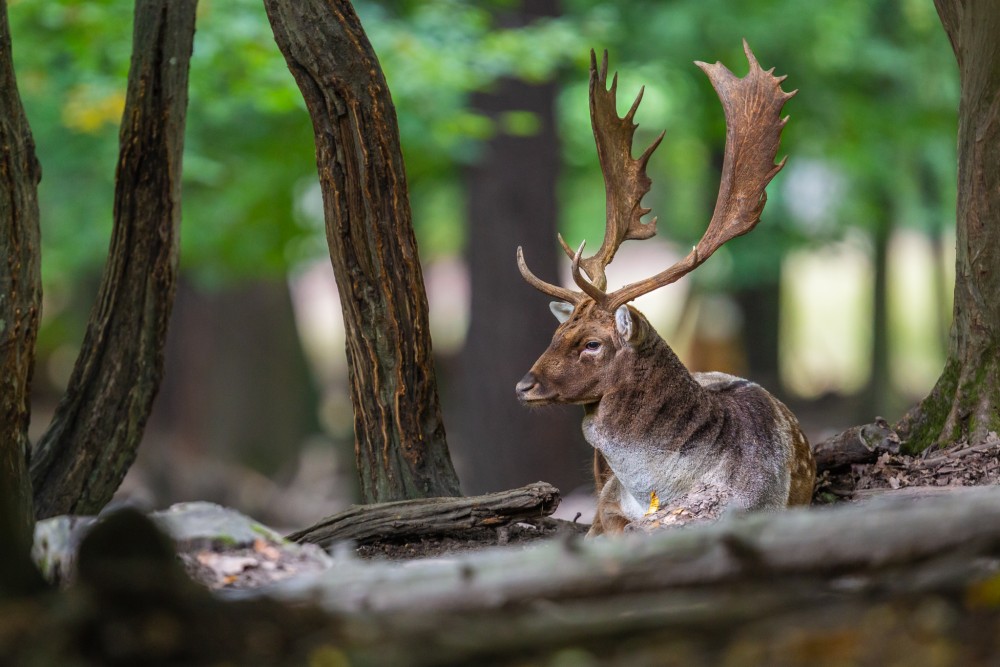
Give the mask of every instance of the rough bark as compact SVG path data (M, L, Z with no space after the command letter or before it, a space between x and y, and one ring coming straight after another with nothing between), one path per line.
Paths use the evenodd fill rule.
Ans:
M264 1L276 40L303 95L313 123L328 242L344 316L352 400L355 414L356 457L363 501L380 502L411 498L458 495L458 482L448 452L435 381L428 324L428 309L413 229L395 111L381 68L354 10L347 0Z
M8 515L5 519L17 526L17 538L23 542L30 540L32 520L31 490L27 459L29 444L27 432L30 419L30 388L41 301L39 216L37 197L37 187L41 174L30 129L18 92L13 67L6 1L0 0L0 489L7 497L2 506Z
M96 513L109 501L135 457L162 374L164 341L175 289L178 254L178 230L180 219L181 169L189 65L194 29L196 0L136 0L132 58L121 130L114 205L114 227L107 261L81 349L66 392L49 427L37 445L31 467L38 518L67 513Z
M325 519L310 527L289 535L288 539L301 543L310 543L327 546L337 541L350 540L363 544L379 539L385 540L443 534L473 528L503 526L513 522L544 517L553 513L560 503L559 490L543 481L520 488L476 497L418 499L373 505L355 506Z
M953 318L946 367L930 395L897 425L909 451L919 451L932 444L967 439L972 442L983 440L990 431L1000 431L1000 254L1000 135L1000 53L995 36L1000 33L1000 5L992 0L935 0L935 5L958 61L961 94L959 110L958 157L957 252Z

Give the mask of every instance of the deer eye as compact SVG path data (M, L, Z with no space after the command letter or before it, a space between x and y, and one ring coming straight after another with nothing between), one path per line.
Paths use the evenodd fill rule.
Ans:
M593 341L588 341L585 345L585 349L591 351L595 351L601 348L601 344L599 341L591 340Z

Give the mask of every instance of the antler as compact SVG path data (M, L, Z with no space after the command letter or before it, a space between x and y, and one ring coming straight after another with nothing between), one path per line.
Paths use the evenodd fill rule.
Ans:
M608 54L604 51L599 71L595 51L591 50L589 94L591 122L606 189L606 227L604 239L599 250L591 257L581 258L584 243L575 253L559 235L558 239L566 254L573 262L573 278L584 294L577 293L542 281L533 275L524 263L522 251L518 248L518 265L525 280L540 291L575 304L586 295L602 304L608 299L605 291L607 282L605 268L612 260L619 246L626 240L642 240L652 237L656 231L656 218L646 224L640 220L650 209L641 207L641 199L650 190L651 182L646 173L646 166L651 155L663 139L665 132L661 133L637 160L631 157L632 141L637 124L632 121L643 96L644 88L641 89L631 107L624 117L618 117L616 105L617 73L613 78L609 89L607 84ZM581 268L588 276L581 275Z
M522 247L518 245L517 252L517 259L518 267L524 279L532 286L540 291L553 297L576 305L585 298L585 294L567 289L544 281L535 276L528 268L524 259L523 254Z
M714 212L708 227L701 240L684 259L653 277L626 286L608 295L605 304L611 310L640 296L677 280L697 267L730 239L748 233L757 225L766 202L765 187L785 164L785 158L779 164L774 163L780 141L780 134L788 119L780 117L782 107L798 90L787 93L781 90L780 84L786 77L774 77L772 69L763 72L745 39L742 44L751 69L744 78L738 78L722 64L695 63L708 75L723 105L727 126L727 135L721 184Z
M559 236L559 242L573 262L572 274L582 293L540 281L529 271L518 248L518 265L525 280L542 292L574 304L589 297L606 309L612 310L644 294L676 281L701 264L726 242L750 231L757 225L766 202L765 188L786 162L774 163L780 141L780 134L788 119L779 117L783 106L797 91L786 93L779 86L786 77L774 77L772 69L763 72L745 39L743 45L750 67L746 77L738 78L722 64L695 63L707 74L723 105L727 126L727 135L721 184L714 212L704 236L685 258L655 276L626 286L610 294L606 293L606 269L623 241L632 239L641 240L654 236L656 219L645 225L640 218L651 210L641 207L642 197L649 191L651 182L645 171L650 156L663 139L663 133L636 159L631 158L631 145L636 126L632 119L643 95L642 89L625 117L617 117L616 104L617 74L608 89L607 83L607 51L603 56L600 71L597 67L595 52L591 52L590 102L592 124L606 186L607 224L602 247L592 256L582 260L583 243L575 253Z
M619 246L626 240L643 240L652 237L656 231L656 218L645 225L640 219L651 209L641 207L641 200L650 189L651 181L646 172L647 161L663 139L665 132L661 133L646 149L638 159L633 159L631 155L633 137L637 125L632 120L645 92L643 86L625 117L618 117L616 108L617 72L613 78L609 89L607 84L608 55L605 49L599 71L595 52L591 50L589 94L591 120L600 164L606 187L606 229L602 245L592 257L582 259L579 263L597 289L603 291L606 287L606 267L612 260Z

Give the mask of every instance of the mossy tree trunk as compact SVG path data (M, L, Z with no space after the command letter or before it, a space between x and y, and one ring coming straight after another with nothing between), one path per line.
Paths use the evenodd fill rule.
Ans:
M1000 431L1000 165L1000 51L997 47L997 37L1000 33L1000 4L993 0L935 0L935 5L958 61L961 93L959 112L958 156L957 252L954 315L945 370L929 396L896 426L910 451L919 451L935 443L945 443L963 439L979 442L991 431Z
M347 354L355 419L356 455L363 500L373 502L458 494L458 482L448 452L435 381L428 323L428 309L413 229L395 111L382 70L351 4L346 0L264 0L276 40L301 91L313 123L328 242L343 311L347 340Z
M10 515L2 517L16 526L17 538L28 539L33 524L30 481L27 468L30 382L34 363L34 348L40 312L41 294L39 247L39 216L37 188L41 173L35 154L32 136L17 89L13 68L6 0L0 0L0 490L5 497L2 507Z
M162 374L164 341L175 291L180 213L182 151L187 102L187 85L195 22L196 0L136 0L132 58L121 130L114 205L114 227L107 261L96 302L91 313L81 351L64 396L50 426L36 447L30 469L35 491L36 514L39 518L66 513L96 513L110 500L135 457Z

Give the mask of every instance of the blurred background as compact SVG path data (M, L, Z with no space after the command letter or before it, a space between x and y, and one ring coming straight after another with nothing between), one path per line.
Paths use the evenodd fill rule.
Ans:
M840 0L836 2L691 0L610 2L597 0L354 1L380 61L395 101L430 309L433 341L449 445L466 494L503 489L542 479L587 496L591 452L579 433L580 408L523 409L512 388L547 344L555 327L545 297L524 284L515 267L515 248L523 244L529 266L544 279L572 284L554 235L597 248L604 232L604 189L589 124L587 93L589 49L609 49L611 70L618 70L621 113L645 84L634 153L638 154L663 128L668 135L649 164L653 187L644 202L660 220L655 239L625 244L608 276L612 287L655 273L682 256L704 231L715 201L726 133L720 104L695 60L722 61L741 77L747 70L740 39L746 38L763 66L789 76L784 88L801 92L784 107L791 117L779 151L789 162L772 183L762 222L752 234L732 241L693 275L636 302L692 370L722 370L758 381L792 406L813 441L879 415L893 421L929 390L942 367L952 309L957 69L931 0ZM257 0L200 0L187 120L180 282L166 354L166 373L137 463L119 496L154 507L192 498L227 503L277 525L304 526L354 500L352 419L340 309L326 248L310 121ZM42 167L43 317L34 382L33 434L41 434L69 377L94 297L110 235L117 138L130 52L132 3L124 1L8 0L15 66Z

